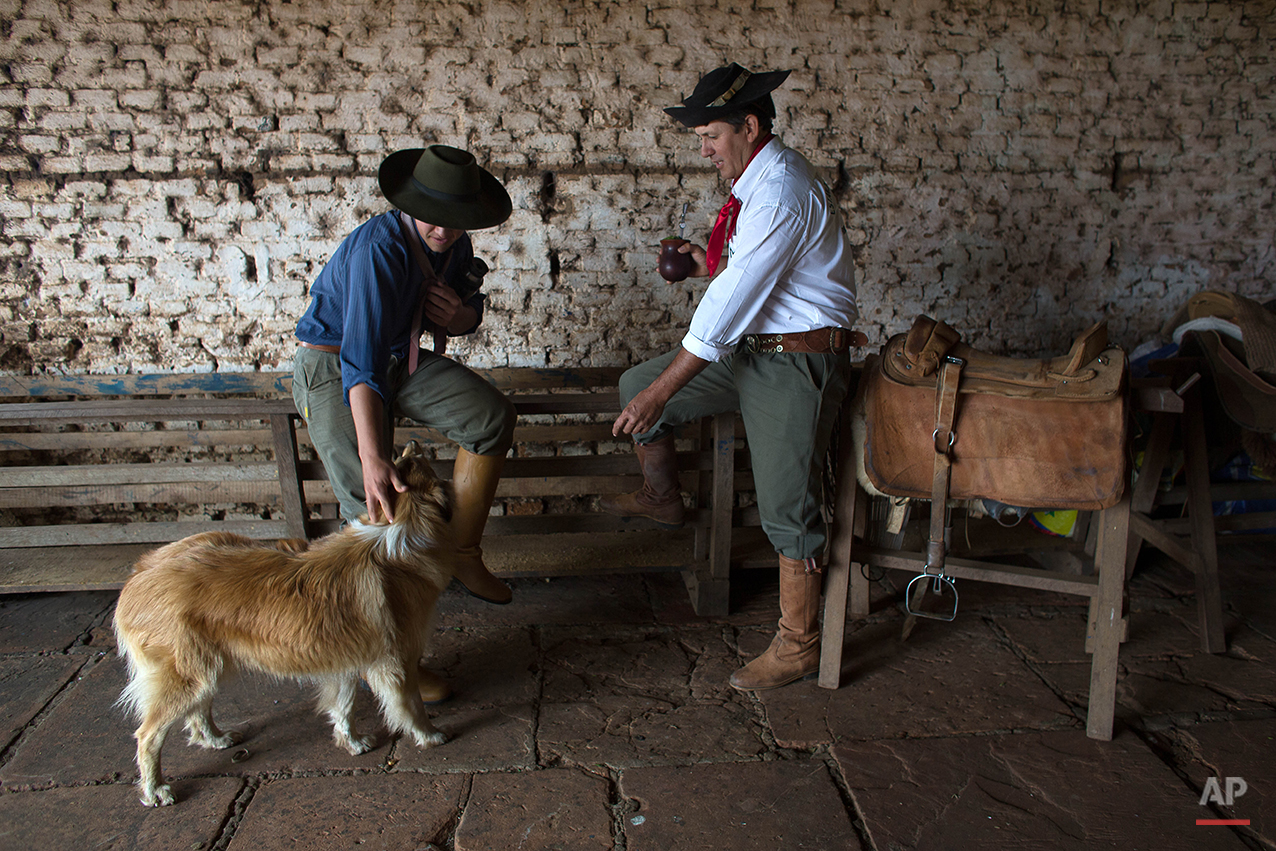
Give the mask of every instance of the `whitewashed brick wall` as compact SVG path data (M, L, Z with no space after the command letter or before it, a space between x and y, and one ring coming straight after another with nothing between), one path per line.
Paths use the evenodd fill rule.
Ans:
M665 284L655 272L655 246L688 201L691 234L702 242L725 194L690 134L662 114L708 69L732 60L757 69L790 68L794 74L776 95L779 135L820 167L839 199L856 250L863 323L875 344L923 311L946 319L976 343L1012 354L1046 354L1098 317L1109 317L1116 340L1131 348L1154 333L1175 307L1201 288L1220 288L1267 300L1276 288L1273 230L1276 3L1107 0L1034 4L1002 0L662 2L416 2L0 0L0 370L95 372L290 369L293 327L307 304L307 287L343 235L385 205L374 183L378 163L391 150L439 141L473 150L509 186L516 212L504 226L475 234L478 250L492 263L490 315L480 334L450 350L473 365L625 365L676 346L705 283Z

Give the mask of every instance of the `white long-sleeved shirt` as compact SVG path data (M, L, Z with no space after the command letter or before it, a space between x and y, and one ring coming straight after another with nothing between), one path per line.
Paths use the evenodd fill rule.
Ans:
M732 193L742 204L729 248L727 267L712 280L694 314L682 346L693 355L715 362L729 355L744 335L798 332L827 327L852 328L858 315L852 256L840 216L826 186L819 180L808 160L775 137L760 150L733 185Z

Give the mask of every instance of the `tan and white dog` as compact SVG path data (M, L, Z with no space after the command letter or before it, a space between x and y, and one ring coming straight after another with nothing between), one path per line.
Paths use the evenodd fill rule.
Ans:
M395 463L409 490L397 496L393 523L368 524L367 517L309 545L302 541L267 544L225 532L200 533L142 555L122 589L115 612L115 633L130 676L119 702L142 722L136 731L140 798L148 807L172 804L175 798L162 777L160 754L166 736L174 723L183 719L192 745L223 749L240 741L237 735L220 731L213 722L210 708L222 676L240 668L317 683L320 692L318 708L332 721L335 742L355 755L373 748L376 739L353 730L354 696L361 677L377 697L390 732L411 736L420 748L440 744L447 738L433 727L418 694L418 663L431 633L437 599L452 577L451 495L413 442Z

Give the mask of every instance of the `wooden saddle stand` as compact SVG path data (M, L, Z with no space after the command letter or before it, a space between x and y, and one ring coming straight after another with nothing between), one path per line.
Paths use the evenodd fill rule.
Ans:
M1108 345L1106 323L1097 323L1077 338L1066 356L1037 360L995 356L972 349L945 323L920 315L909 332L892 337L877 356L869 356L853 406L865 418L862 442L844 422L840 440L838 466L843 484L838 489L827 582L820 685L836 689L840 680L848 585L853 617L869 614L868 580L856 565L917 571L904 597L910 615L953 620L958 605L954 577L1082 595L1091 599L1086 648L1093 654L1087 730L1093 738L1111 739L1125 591L1125 555L1129 511L1126 497L1127 363L1123 350ZM1095 569L1088 575L949 557L951 501L988 499L1023 509L1073 509L1100 513L1085 547ZM930 523L925 553L913 553L870 546L865 542L866 492L930 501ZM933 615L912 606L928 586L943 599L951 595L950 611ZM865 478L851 475L859 466Z

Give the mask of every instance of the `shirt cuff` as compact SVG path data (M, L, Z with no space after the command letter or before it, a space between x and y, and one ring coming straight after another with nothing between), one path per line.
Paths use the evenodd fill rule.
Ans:
M682 339L682 347L690 353L703 360L714 362L721 361L733 352L734 347L723 347L714 345L699 339L689 333Z

